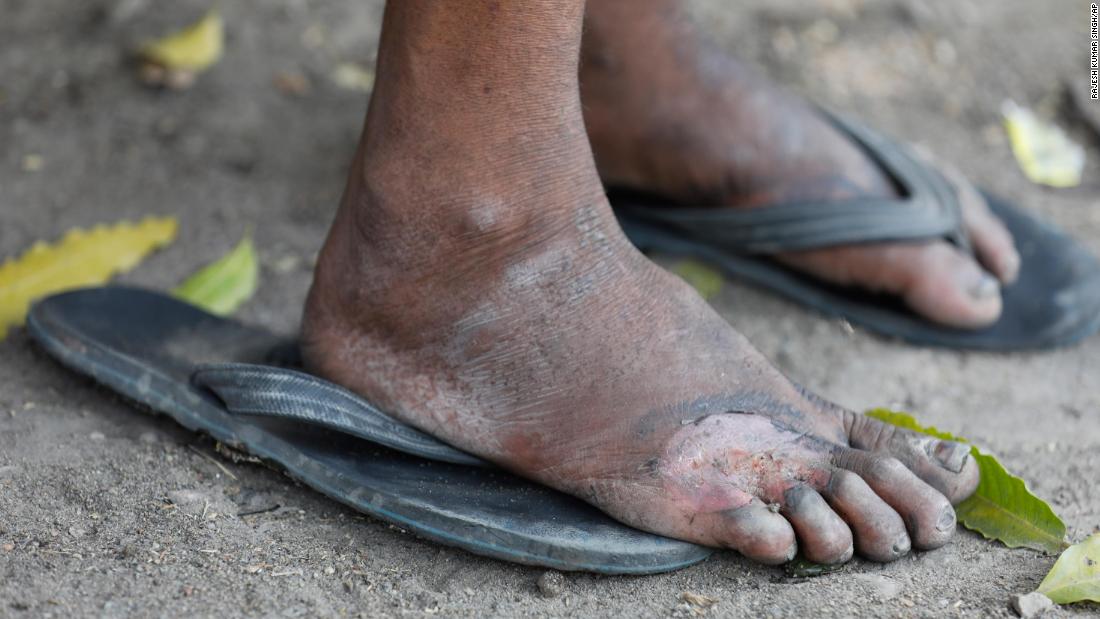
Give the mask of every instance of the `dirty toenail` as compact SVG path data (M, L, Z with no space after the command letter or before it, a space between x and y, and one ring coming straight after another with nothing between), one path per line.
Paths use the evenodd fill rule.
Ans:
M1021 264L1020 256L1014 252L1003 255L1000 261L1000 271L1004 282L1009 283L1013 282L1018 276Z
M969 293L974 299L983 300L996 296L1000 292L1000 287L998 281L990 275L986 273L982 273L980 278L976 284L969 289Z
M894 555L899 557L908 553L911 548L911 543L908 535L904 535L896 541L892 547L892 551Z
M947 532L955 529L956 525L956 514L953 507L947 507L942 513L936 525L936 529L941 532Z
M949 441L941 441L934 447L932 456L946 469L954 473L961 472L969 457L969 447L961 444Z

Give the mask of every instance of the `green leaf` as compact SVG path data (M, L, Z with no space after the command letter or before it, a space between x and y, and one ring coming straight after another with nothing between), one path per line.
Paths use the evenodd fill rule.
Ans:
M1050 571L1039 586L1038 591L1042 593L1058 604L1065 604L1083 601L1100 602L1100 534L1094 534L1082 542L1071 546L1063 552Z
M259 267L255 249L250 236L246 234L234 249L221 258L198 271L173 290L173 295L217 315L228 315L232 313L252 296L258 288Z
M978 487L972 496L956 506L957 519L967 528L978 532L988 539L1000 541L1009 547L1024 547L1056 554L1066 547L1065 539L1066 529L1064 523L1053 511L1048 504L1031 493L1022 479L1012 475L992 456L981 452L976 446L971 446L971 453L980 468L980 479ZM865 414L887 423L942 439L968 443L966 439L929 427L921 426L911 415L882 409L875 409Z
M937 429L933 426L922 426L910 415L906 413L892 411L888 409L879 408L865 412L866 415L892 425L898 426L907 429L938 438L963 443L970 443L965 439Z
M672 272L679 276L690 285L705 299L710 299L719 293L723 285L723 277L717 270L705 264L692 260L684 260L679 262L671 268Z
M972 447L971 455L977 460L981 473L978 489L972 496L955 507L959 521L968 528L977 531L987 538L1000 541L1009 547L1025 547L1050 553L1057 553L1066 547L1066 528L1064 523L1053 511L1048 504L1031 493L1022 479L1012 475L992 456L980 452L976 447Z

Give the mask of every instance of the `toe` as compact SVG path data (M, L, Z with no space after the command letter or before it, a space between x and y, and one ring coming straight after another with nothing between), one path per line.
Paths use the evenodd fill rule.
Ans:
M909 552L911 544L905 525L898 513L872 490L864 480L854 473L840 468L832 472L829 483L820 491L828 503L848 524L854 537L855 549L861 556L873 561L886 562L896 560Z
M875 493L898 513L906 524L914 546L919 549L928 549L940 547L950 539L956 528L955 510L946 497L919 478L898 459L880 454L849 448L839 448L833 458L836 465L859 475Z
M747 505L725 513L722 520L723 532L719 539L727 546L739 552L748 558L764 564L777 565L791 560L797 552L795 532L789 522L762 502L755 499Z
M892 264L902 285L898 292L912 309L942 324L964 328L977 328L995 322L1003 309L998 281L979 267L973 258L943 241L919 246L900 246L892 258Z
M976 461L970 457L970 447L960 443L943 440L899 429L886 447L886 452L899 460L925 482L947 498L951 504L956 505L973 494L979 482L979 469Z
M1017 279L1021 264L1021 259L1011 234L1003 222L992 213L984 199L979 195L972 199L974 206L964 207L964 215L965 225L978 257L982 264L1004 284L1011 284Z
M955 187L959 199L965 227L974 247L976 253L982 264L1003 283L1008 284L1014 282L1020 270L1021 259L1011 234L1002 221L993 214L981 193L955 168L941 163L938 167Z
M797 485L784 492L784 501L781 512L789 521L796 533L803 556L813 562L823 564L834 564L846 562L853 557L853 539L851 531L847 525L816 491L804 485Z
M1002 305L998 280L982 269L974 259L945 241L919 243L898 243L840 247L784 254L778 258L786 263L829 281L901 296L914 311L942 324L963 328L976 328L993 323L1000 316Z
M849 419L849 442L852 447L890 455L900 461L921 479L941 493L953 504L957 504L972 495L979 483L979 469L976 461L970 457L970 447L960 443L940 439L883 423L870 417L846 411Z

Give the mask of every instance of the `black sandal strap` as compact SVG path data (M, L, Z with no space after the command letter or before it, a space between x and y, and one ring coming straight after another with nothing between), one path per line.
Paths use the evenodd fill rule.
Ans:
M618 216L682 230L696 240L728 248L744 254L766 254L862 243L910 241L944 238L969 252L969 245L963 226L960 206L954 188L936 171L919 159L904 146L860 124L826 113L827 117L856 143L892 177L904 194L900 198L866 198L843 200L792 202L755 209L688 207L665 208L635 203L615 205Z
M394 419L355 394L339 386L305 373L269 366L237 363L199 365L192 375L192 383L210 390L222 401L229 412L236 415L253 415L290 419L318 425L354 436L403 452L438 461L482 467L493 466L477 457L457 449Z

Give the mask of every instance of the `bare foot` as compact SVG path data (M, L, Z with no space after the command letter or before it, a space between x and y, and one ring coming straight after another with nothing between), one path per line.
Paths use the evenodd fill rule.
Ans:
M788 381L688 287L647 260L622 236L606 203L584 130L571 55L580 39L580 2L499 2L439 3L410 0L388 5L376 91L345 196L318 262L302 328L303 350L311 370L352 389L408 423L527 477L583 498L625 523L660 534L737 551L764 563L788 561L799 547L810 560L829 563L848 560L854 552L878 561L894 560L914 548L944 545L956 528L951 502L965 498L977 484L977 468L963 446L911 435L821 401Z
M680 0L641 0L627 4L611 0L589 1L580 77L585 117L599 169L606 184L652 191L693 204L725 205L737 208L762 208L785 201L895 195L893 186L872 161L803 101L784 92L704 42L683 13ZM946 242L876 244L787 253L777 256L782 262L832 282L900 295L915 311L941 323L970 329L995 322L1001 311L1000 284L1014 281L1020 260L1007 229L993 216L979 194L962 179L960 189L966 225L979 262Z

